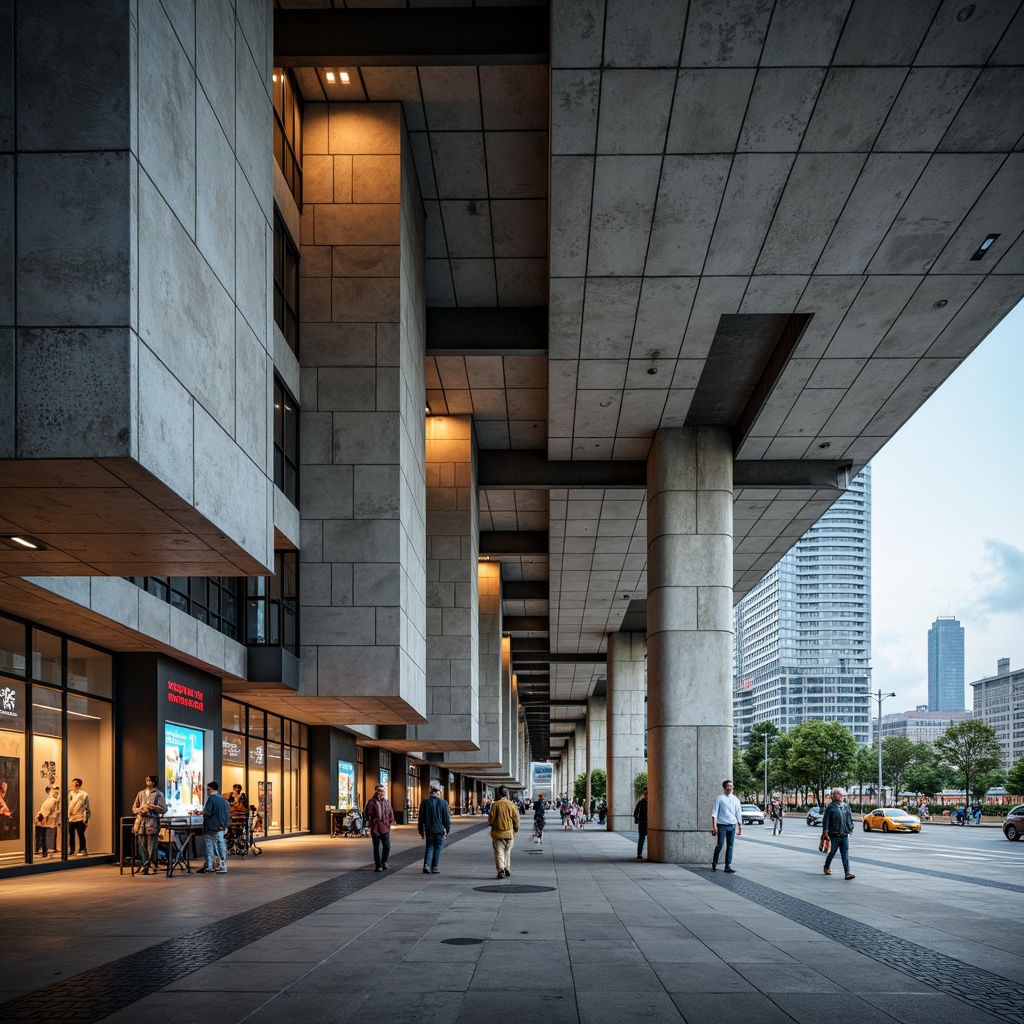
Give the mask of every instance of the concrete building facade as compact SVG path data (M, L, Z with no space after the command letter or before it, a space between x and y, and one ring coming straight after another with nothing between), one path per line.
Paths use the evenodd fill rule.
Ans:
M965 710L965 673L964 630L959 621L953 617L939 616L928 631L928 683L929 711Z
M752 725L773 720L785 733L801 722L814 719L842 722L862 745L870 742L871 562L870 472L868 468L853 480L849 489L735 608L733 703L734 737L741 748L747 746Z
M327 1L10 0L0 10L0 759L19 817L0 829L0 870L37 869L27 816L52 779L91 775L108 811L104 856L116 852L116 814L154 769L183 810L211 774L246 786L273 834L332 828L333 814L384 782L401 816L411 816L432 779L460 806L503 784L523 788L530 761L553 761L562 790L599 757L601 727L583 725L603 688L611 828L632 828L632 777L646 766L652 795L650 855L659 861L707 861L707 809L731 762L732 604L775 573L782 557L833 505L866 516L863 468L1024 294L1019 95L1022 35L1013 7L959 12L945 4L705 5L594 0L454 7L340 7ZM858 729L869 623L854 613L842 645L828 646L822 689L785 713L832 712ZM808 565L834 541L826 522L793 557ZM805 624L833 611L839 592L820 589ZM55 105L53 86L71 67L76 86Z
M1011 670L1009 657L998 660L996 674L970 683L973 693L973 717L981 719L995 730L1003 751L1003 766L1008 768L1024 755L1024 669Z

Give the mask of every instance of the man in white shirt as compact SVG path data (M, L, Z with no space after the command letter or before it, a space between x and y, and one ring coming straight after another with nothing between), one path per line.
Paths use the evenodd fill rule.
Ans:
M87 856L86 833L91 815L91 809L88 794L82 788L82 780L76 777L72 782L72 787L68 796L69 856L74 856L76 852L76 837L78 842L80 856Z
M722 846L726 845L725 873L735 873L731 866L735 836L742 833L742 808L738 799L733 793L733 780L724 780L723 785L723 793L716 798L712 813L712 835L717 836L717 842L711 866L712 871L716 870Z

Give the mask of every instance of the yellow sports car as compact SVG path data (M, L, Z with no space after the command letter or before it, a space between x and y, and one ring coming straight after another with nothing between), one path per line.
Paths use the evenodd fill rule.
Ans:
M899 808L878 808L863 816L863 828L865 832L869 832L873 829L879 829L884 832L897 831L921 832L921 819Z

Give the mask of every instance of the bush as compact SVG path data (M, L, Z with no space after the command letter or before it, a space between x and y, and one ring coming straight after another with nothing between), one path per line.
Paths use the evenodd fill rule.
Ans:
M634 793L637 798L639 798L644 789L648 787L648 772L642 772L637 774L634 780Z

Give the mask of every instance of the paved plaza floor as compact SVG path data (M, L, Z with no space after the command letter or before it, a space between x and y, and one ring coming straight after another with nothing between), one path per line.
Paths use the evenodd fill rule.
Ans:
M1011 857L1017 871L988 870L976 879L957 874L958 866L900 850L901 862L859 833L852 838L854 881L823 875L815 829L790 829L784 840L750 827L737 845L734 875L637 860L632 838L597 830L567 833L550 827L540 847L522 832L514 847L511 879L497 881L487 832L479 818L459 818L437 875L423 875L420 842L411 827L396 829L390 871L374 874L369 841L306 836L267 842L261 858L232 859L228 875L130 877L107 865L0 881L3 958L0 1021L165 1021L197 1019L264 1024L333 1021L432 1024L609 1024L625 1021L768 1024L780 1022L1024 1022L1024 859ZM1019 844L1003 843L992 848L999 857ZM890 837L906 844L925 837Z

